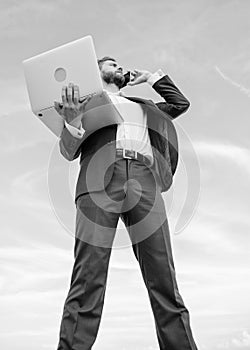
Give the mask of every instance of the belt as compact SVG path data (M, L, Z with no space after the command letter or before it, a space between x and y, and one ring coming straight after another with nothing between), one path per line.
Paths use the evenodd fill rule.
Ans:
M120 148L116 148L116 156L120 158L131 159L137 160L143 163L144 163L149 166L151 165L151 161L145 156L138 152L137 151Z

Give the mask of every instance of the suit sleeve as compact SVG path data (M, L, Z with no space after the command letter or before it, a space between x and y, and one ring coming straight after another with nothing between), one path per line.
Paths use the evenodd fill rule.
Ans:
M82 138L74 137L70 132L66 126L64 126L63 130L60 137L59 144L60 151L63 156L68 160L71 161L75 159L79 156L81 152L81 148Z
M169 115L174 119L186 112L190 105L190 103L188 100L177 87L168 75L165 75L154 83L152 86L154 90L164 98L165 102L160 102L156 103L157 107L161 110Z

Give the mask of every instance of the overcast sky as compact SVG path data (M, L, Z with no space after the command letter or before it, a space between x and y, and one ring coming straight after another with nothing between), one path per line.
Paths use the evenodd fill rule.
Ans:
M59 154L57 138L31 113L21 64L22 60L89 34L93 35L97 56L112 55L126 68L146 69L153 72L159 68L169 75L191 102L190 110L175 121L178 132L180 147L180 159L173 187L164 197L168 214L179 289L190 312L192 329L199 349L209 350L230 349L250 349L250 271L249 238L250 224L249 214L250 166L249 132L250 82L250 2L227 0L122 1L118 0L98 1L46 1L42 0L8 1L0 2L0 96L1 100L0 119L0 154L2 169L0 177L1 246L0 309L1 331L0 340L1 348L8 350L29 350L56 349L64 301L68 291L73 263L74 187L78 169L78 159L70 164ZM112 252L102 321L94 350L153 350L158 348L153 318L146 289L131 248L126 242L127 233L120 222L116 244ZM126 95L150 98L157 102L162 100L149 85L124 89ZM71 194L69 198L60 202L53 190L58 184L62 186L66 175Z

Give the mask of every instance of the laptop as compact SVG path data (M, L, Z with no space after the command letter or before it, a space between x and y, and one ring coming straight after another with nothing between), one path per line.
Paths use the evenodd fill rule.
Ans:
M84 120L85 124L90 131L94 130L104 125L123 122L122 118L112 103L107 93L103 90L103 86L100 74L92 36L89 35L82 38L63 45L25 60L23 62L24 74L32 111L58 138L60 136L64 127L64 119L54 110L54 101L61 102L61 91L63 86L67 85L71 82L79 86L80 92L80 97L83 98L94 93L94 97L91 99L92 103L92 109L94 108L93 99L98 99L96 113L85 113ZM107 114L102 118L101 113L100 105L106 105ZM102 119L102 124L97 123L101 117ZM87 121L91 117L91 122Z

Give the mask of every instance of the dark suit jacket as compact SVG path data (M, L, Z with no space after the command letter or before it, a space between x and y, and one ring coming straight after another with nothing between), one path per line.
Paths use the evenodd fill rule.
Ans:
M154 157L154 162L152 169L161 188L162 192L168 190L172 183L172 179L177 167L178 159L178 143L177 134L172 120L179 116L189 108L190 104L186 98L176 86L167 74L159 80L152 86L156 92L162 96L165 102L160 102L155 104L152 100L147 100L135 97L125 97L130 100L141 104L142 108L146 110L147 116L147 123L150 140ZM75 160L80 154L80 170L76 187L75 202L78 196L85 193L100 190L105 188L109 182L112 176L114 163L116 158L115 150L116 148L115 139L116 141L117 124L112 124L104 127L94 132L85 132L82 139L75 138L64 126L59 143L60 151L65 158L70 161Z

